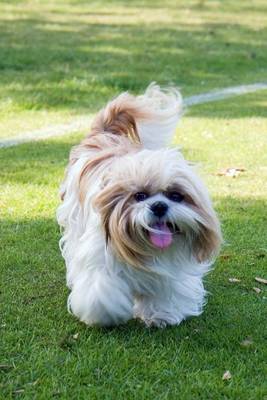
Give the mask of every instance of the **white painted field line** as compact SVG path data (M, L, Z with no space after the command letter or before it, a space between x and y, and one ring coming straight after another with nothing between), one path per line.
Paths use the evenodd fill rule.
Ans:
M223 89L211 91L211 92L193 96L184 99L184 103L189 106L222 100L231 97L252 93L258 91L267 89L267 82L263 82L261 83L257 83L253 84L230 87Z
M91 116L87 117L76 118L74 121L68 124L55 125L26 133L11 139L5 139L0 142L0 148L5 148L18 145L24 143L44 139L51 137L61 136L88 128L89 129L92 118ZM232 97L251 93L262 90L267 90L267 82L262 82L253 84L230 87L205 93L184 98L184 104L187 106L192 106L205 103L217 101Z
M18 145L23 143L45 139L52 137L61 136L81 130L88 128L88 132L89 130L92 119L92 115L88 117L83 117L77 118L71 122L67 124L59 124L50 126L37 130L28 132L22 135L9 139L5 139L0 142L0 148L4 148Z

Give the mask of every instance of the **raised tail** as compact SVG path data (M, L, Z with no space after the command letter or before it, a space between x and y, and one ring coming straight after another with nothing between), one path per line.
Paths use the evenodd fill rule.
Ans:
M94 134L107 132L119 135L126 135L134 142L141 143L145 149L158 149L169 145L174 135L176 126L182 113L182 98L179 91L174 88L161 89L157 84L151 83L143 95L138 96L134 96L126 92L120 95L108 103L97 115L92 124L91 133Z

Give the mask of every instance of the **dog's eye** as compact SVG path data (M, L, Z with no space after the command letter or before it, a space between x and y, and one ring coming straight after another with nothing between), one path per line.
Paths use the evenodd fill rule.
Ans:
M147 193L143 192L139 192L135 194L134 197L137 202L140 202L145 200L149 197Z
M165 195L172 201L177 202L182 202L184 199L184 195L178 192L172 191L173 192L169 192Z

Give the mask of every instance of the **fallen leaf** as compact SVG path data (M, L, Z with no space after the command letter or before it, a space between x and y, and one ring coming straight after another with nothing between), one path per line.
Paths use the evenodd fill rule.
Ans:
M262 278L258 277L255 277L255 280L260 283L267 284L267 279Z
M261 289L257 287L253 287L253 289L258 295L261 291Z
M79 333L77 333L73 335L73 339L76 340L78 339Z
M248 347L252 345L253 343L252 339L251 338L247 338L241 342L240 345L243 347Z
M242 172L247 171L244 168L240 167L232 167L228 168L221 170L217 173L217 176L225 176L234 178L236 177Z
M229 282L233 283L237 283L240 282L240 279L234 278L229 278L229 280L228 278Z
M233 377L232 376L229 370L227 370L223 375L222 380L229 380Z

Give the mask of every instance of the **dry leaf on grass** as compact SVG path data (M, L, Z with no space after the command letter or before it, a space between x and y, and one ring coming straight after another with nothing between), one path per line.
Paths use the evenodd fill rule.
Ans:
M252 339L251 338L247 338L241 342L240 345L243 347L248 347L252 345L253 343Z
M245 168L239 167L232 167L224 169L223 169L218 172L217 175L218 176L225 176L234 178L240 175L240 173L246 171Z
M229 380L233 377L232 376L229 370L225 371L225 372L222 377L222 380Z
M261 293L261 289L257 287L253 287L253 289L257 294Z
M228 278L229 282L233 283L237 283L240 282L240 279L234 278L229 278L229 280Z
M255 277L255 280L260 283L267 284L267 279L262 278L258 277Z

